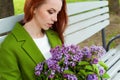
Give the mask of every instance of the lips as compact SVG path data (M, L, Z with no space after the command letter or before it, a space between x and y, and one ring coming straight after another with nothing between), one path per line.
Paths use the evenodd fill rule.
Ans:
M49 22L48 27L52 27L53 24L50 24Z

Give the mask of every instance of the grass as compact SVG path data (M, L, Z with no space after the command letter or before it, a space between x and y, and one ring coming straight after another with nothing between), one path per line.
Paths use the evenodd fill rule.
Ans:
M24 1L26 0L13 0L14 2L14 6L15 14L19 14L23 13Z

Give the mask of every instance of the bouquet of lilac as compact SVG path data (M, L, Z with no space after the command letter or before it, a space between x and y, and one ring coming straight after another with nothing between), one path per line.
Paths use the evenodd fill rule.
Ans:
M35 70L36 80L95 80L108 79L109 77L109 76L106 72L106 71L108 68L104 62L100 61L101 56L106 53L105 49L103 47L99 46L95 46L85 47L81 49L76 45L71 45L67 46L63 45L62 47L58 46L50 50L52 57L49 59L45 61L38 64L35 68Z

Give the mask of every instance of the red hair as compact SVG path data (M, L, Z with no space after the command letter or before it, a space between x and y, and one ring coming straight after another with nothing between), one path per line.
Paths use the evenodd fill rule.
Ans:
M68 18L66 10L66 0L61 0L62 2L62 6L61 10L58 14L57 18L57 22L55 22L53 26L53 30L57 32L63 44L64 42L64 38L63 34L66 28L68 22ZM24 18L23 22L25 25L25 23L30 21L33 17L35 8L36 8L45 3L46 0L27 0L25 1L24 10Z

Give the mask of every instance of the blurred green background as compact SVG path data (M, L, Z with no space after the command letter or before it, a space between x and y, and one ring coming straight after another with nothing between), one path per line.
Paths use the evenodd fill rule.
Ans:
M16 14L18 14L23 13L23 9L24 3L25 0L13 0L14 2L15 15ZM66 0L68 4L69 3L74 2L87 1L99 1L97 0Z

